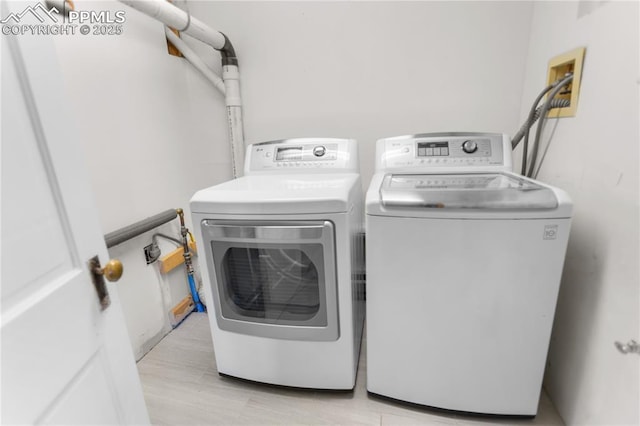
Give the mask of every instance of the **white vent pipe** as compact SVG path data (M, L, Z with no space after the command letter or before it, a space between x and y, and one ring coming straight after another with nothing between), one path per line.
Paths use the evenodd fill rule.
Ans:
M165 0L119 0L123 3L163 23L172 28L189 35L209 45L218 50L223 48L225 44L225 38L223 34L211 28L197 19L192 17L186 12L173 5Z
M228 38L220 32L213 29L165 0L118 0L121 2L175 29L191 36L220 51L222 56L222 80L225 88L221 87L218 76L210 70L196 54L170 30L166 30L167 37L192 65L202 73L213 83L216 88L225 94L225 102L227 109L227 116L231 155L232 174L234 178L239 177L243 171L245 150L243 129L242 106L239 81L240 75L234 50Z
M195 52L179 37L168 27L165 27L165 33L167 38L197 70L219 90L223 95L226 91L225 84L222 78L215 74Z
M228 129L231 148L232 171L234 178L242 175L244 168L244 161L245 151L243 127L243 114L239 80L240 78L239 70L237 65L223 65L222 75L225 85L225 99L227 110Z

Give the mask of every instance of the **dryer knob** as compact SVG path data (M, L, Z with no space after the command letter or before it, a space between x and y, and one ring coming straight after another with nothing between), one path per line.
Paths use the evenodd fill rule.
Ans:
M476 142L472 140L467 140L462 144L462 148L465 153L473 153L478 150L478 146Z
M326 148L323 146L317 146L313 148L313 152L314 156L318 157L322 157L326 152Z

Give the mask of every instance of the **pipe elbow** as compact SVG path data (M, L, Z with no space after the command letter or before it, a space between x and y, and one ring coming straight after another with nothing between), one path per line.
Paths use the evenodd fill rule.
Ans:
M225 43L221 49L219 49L222 57L222 66L231 65L238 66L238 61L235 50L228 37L223 33L219 33L223 35Z

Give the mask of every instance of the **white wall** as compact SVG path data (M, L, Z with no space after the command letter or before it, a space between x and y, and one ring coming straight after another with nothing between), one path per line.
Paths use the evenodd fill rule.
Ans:
M239 55L245 112L245 127L248 143L298 136L356 137L360 142L363 181L366 186L374 168L374 141L383 136L447 130L513 131L517 128L532 6L529 2L409 3L379 2L298 2L188 2L190 13L229 35ZM182 60L167 55L162 25L117 2L77 1L78 9L127 10L122 36L81 36L56 38L66 85L74 112L73 120L85 142L85 151L104 229L106 233L169 208L184 207L196 190L231 178L225 109L222 97ZM156 268L145 264L141 248L150 242L150 232L111 250L111 255L125 261L125 273L119 286L133 348L139 358L169 330L166 311L188 293L184 277L178 272L168 280L159 278ZM217 52L185 36L216 70L220 68ZM166 225L162 230L176 232L175 225Z
M569 425L604 424L640 424L640 356L620 354L613 345L614 341L640 340L639 221L638 155L639 135L639 11L637 2L535 2L526 76L520 117L524 119L534 98L546 83L546 66L550 58L579 46L587 46L577 117L559 120L545 161L538 178L568 191L575 203L575 212L550 349L545 385L560 414ZM550 122L545 137L547 141L555 125Z
M532 5L526 2L197 2L188 4L193 14L226 34L231 39L239 56L245 113L245 133L249 143L290 137L311 136L354 137L360 142L362 180L366 186L373 172L375 140L382 137L423 132L462 130L513 132L517 129ZM216 103L214 99L206 99L201 106Z
M191 97L197 92L196 100L211 98L211 104L222 104L222 96L193 72L185 61L167 54L163 26L149 18L115 1L96 2L76 1L78 10L127 10L123 36L59 36L55 38L68 95L73 113L69 120L77 128L82 140L104 232L109 232L170 208L188 208L188 200L195 191L230 178L230 164L223 113L219 111L210 112ZM167 278L160 278L156 265L146 266L142 249L151 242L152 231L110 250L110 255L123 261L126 270L118 285L130 337L136 356L140 357L170 329L167 312L189 293L184 268L178 268ZM178 226L175 222L162 227L157 230L178 237ZM169 253L174 247L170 244L162 243L163 254ZM220 119L216 125L210 123L212 114Z

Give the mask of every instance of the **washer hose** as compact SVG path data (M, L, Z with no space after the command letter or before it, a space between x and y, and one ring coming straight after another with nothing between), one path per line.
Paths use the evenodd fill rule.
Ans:
M564 77L557 86L551 91L547 100L542 107L541 114L540 114L543 119L539 120L536 132L536 136L532 150L530 166L526 176L531 177L534 171L541 137L546 121L546 115L551 108L551 104L555 96L568 84L572 82L573 78L573 74L571 73Z
M515 149L524 134L524 140L522 158L521 174L526 176L527 170L528 151L529 143L529 132L530 128L536 121L535 117L537 111L538 113L538 117L546 115L547 112L550 107L542 114L542 107L538 112L538 105L544 95L553 90L554 90L553 95L549 96L547 102L543 105L547 105L555 96L566 84L567 80L570 76L572 80L572 74L567 74L563 79L557 80L545 88L536 98L531 108L527 119L524 124L512 140L512 149Z
M537 107L534 111L534 115L531 121L527 120L521 127L512 139L512 149L515 149L524 136L525 132L532 127L535 122L539 119L543 105ZM562 108L570 106L570 101L566 99L552 99L551 108L549 109Z
M188 242L188 238L189 232L185 225L184 214L183 209L179 208L175 210L180 219L181 234L182 238L183 253L187 274L188 282L193 301L196 307L197 312L206 312L206 309L200 299L195 281L191 255Z

